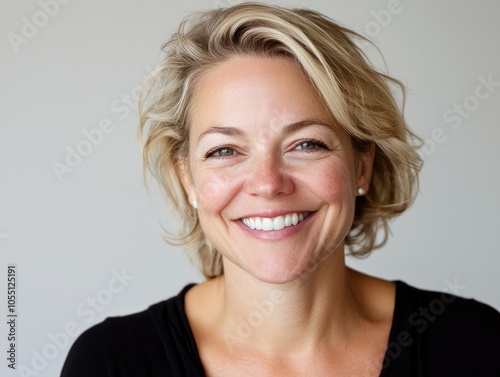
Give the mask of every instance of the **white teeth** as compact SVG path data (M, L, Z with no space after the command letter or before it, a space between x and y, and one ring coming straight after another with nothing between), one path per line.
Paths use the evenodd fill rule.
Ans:
M284 228L285 226L284 220L282 216L277 216L279 217L274 218L273 222L273 226L274 230L280 230Z
M256 218L255 219L255 229L258 230L262 230L263 228L263 226L262 219L258 217Z
M252 229L259 230L269 231L274 230L280 230L285 228L289 226L296 225L302 221L310 215L309 211L304 213L295 213L289 214L282 216L278 216L274 218L266 218L256 217L246 218L242 218L242 222L248 227Z
M264 231L273 230L273 220L269 218L264 218L262 219L263 225L263 229Z

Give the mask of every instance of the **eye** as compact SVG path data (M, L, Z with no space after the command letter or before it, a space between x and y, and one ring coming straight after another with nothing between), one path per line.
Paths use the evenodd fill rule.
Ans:
M307 139L309 140L304 140L298 143L295 147L295 149L300 150L311 150L324 149L328 149L328 147L322 142L317 140L311 139Z
M230 147L223 146L225 147L217 147L210 150L206 153L205 158L215 157L216 158L221 158L230 157L234 155L238 154L235 149L234 149Z

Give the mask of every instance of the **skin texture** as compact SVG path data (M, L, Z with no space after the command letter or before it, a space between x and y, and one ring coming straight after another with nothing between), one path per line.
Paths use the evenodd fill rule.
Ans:
M186 296L186 310L207 375L231 375L232 368L243 376L248 365L248 375L305 375L326 375L333 370L363 374L357 358L375 361L369 365L372 370L379 367L390 329L394 299L394 285L347 269L344 260L344 239L353 221L357 189L362 186L368 192L374 152L355 154L348 134L335 122L310 82L292 61L285 58L267 58L246 56L233 58L207 71L198 85L191 114L189 159L181 164L181 178L190 201L197 200L199 220L205 234L223 255L224 275L194 287ZM266 217L306 212L310 215L297 225L274 231L253 230L243 224L242 219L255 216Z

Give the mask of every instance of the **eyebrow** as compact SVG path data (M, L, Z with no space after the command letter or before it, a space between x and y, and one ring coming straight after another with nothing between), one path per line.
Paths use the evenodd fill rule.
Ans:
M313 125L318 125L326 127L331 130L335 132L334 127L331 125L320 120L316 119L306 119L308 120L304 120L290 124L284 127L282 131L282 135L288 135L293 133L303 128Z
M207 130L201 133L198 139L199 142L205 135L213 133L220 134L221 134L229 136L244 136L245 134L246 133L242 130L238 128L234 127L212 127Z
M326 127L331 130L335 132L334 128L329 124L324 122L317 119L306 119L290 124L286 126L282 129L282 135L288 135L293 133L303 128L313 125L318 125ZM233 127L220 127L216 126L208 129L200 134L198 141L208 134L221 134L229 136L238 136L240 137L245 136L245 132L239 128Z

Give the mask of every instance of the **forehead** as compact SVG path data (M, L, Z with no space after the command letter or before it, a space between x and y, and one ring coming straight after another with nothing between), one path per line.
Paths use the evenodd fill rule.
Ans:
M200 128L217 126L266 127L292 123L308 118L320 119L326 122L331 122L331 116L314 86L293 60L283 57L262 57L247 56L233 58L209 69L199 80L193 99L191 115L192 133L202 132Z

